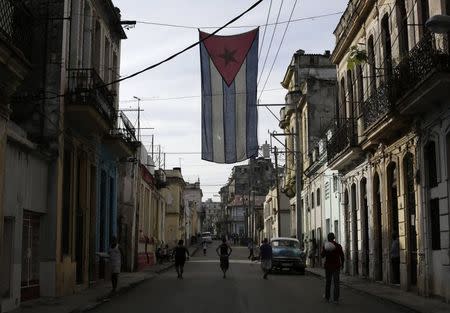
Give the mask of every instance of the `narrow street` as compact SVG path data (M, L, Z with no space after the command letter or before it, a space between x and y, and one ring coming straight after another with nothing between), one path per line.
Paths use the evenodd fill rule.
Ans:
M259 264L247 260L247 249L243 247L234 247L230 263L230 269L227 279L222 278L214 249L219 244L216 242L208 248L206 257L200 250L187 264L185 270L184 280L177 280L174 270L166 272L154 279L147 282L101 306L93 312L137 312L146 310L157 313L169 312L190 313L216 313L233 312L237 313L300 312L409 312L400 307L345 288L341 290L341 303L338 305L322 302L324 280L311 275L274 274L266 281L262 279Z

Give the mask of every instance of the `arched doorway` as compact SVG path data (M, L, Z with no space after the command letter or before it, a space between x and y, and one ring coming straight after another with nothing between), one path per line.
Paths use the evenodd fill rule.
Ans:
M345 262L346 264L345 269L345 273L349 274L350 264L350 224L349 203L349 198L348 189L346 188L344 192L344 226L345 248Z
M375 254L374 263L374 279L378 281L383 281L383 268L382 245L382 222L381 199L381 188L380 181L378 173L375 173L373 181L373 204L374 226L374 250Z
M388 204L390 220L390 242L390 259L391 269L390 282L394 284L400 284L400 268L399 247L398 243L399 233L399 226L398 203L398 189L397 168L396 164L392 161L387 168L387 172L388 200Z
M353 261L353 274L358 276L359 272L358 264L359 262L358 237L357 216L357 204L356 185L354 182L351 186L351 227L352 239Z
M416 220L416 205L414 183L414 169L413 156L411 153L407 153L403 159L403 175L405 190L406 228L408 248L407 255L409 267L408 265L409 284L413 286L417 284L417 243Z
M360 182L360 196L361 218L361 225L362 243L363 261L362 274L367 277L369 276L369 229L368 205L367 198L367 182L366 178L362 178Z

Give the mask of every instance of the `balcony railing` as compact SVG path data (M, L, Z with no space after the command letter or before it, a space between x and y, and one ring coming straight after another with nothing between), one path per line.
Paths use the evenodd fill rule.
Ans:
M349 147L355 146L357 143L357 136L355 120L354 118L348 118L344 119L337 120L334 127L332 137L328 140L327 145L327 156L328 162L333 161L336 157L336 156Z
M394 69L394 77L392 87L392 92L393 100L397 101L408 92L412 90L421 82L428 78L431 73L438 72L450 72L450 63L449 44L447 36L437 35L426 32L422 39Z
M428 79L431 74L438 72L450 72L450 64L449 43L445 36L434 35L430 33L426 33L418 44L412 49L409 52L393 70L392 76L380 85L374 94L369 97L363 104L363 118L365 131L375 125L378 121L389 113L398 110L399 100L412 91L419 89L418 85Z
M0 0L0 33L7 42L20 50L27 59L30 59L31 55L31 51L32 17L29 11L27 10L22 2L18 0Z
M138 141L136 137L136 129L127 117L124 112L120 111L119 110L118 117L118 127L117 129L126 141L131 142L136 142Z
M70 104L85 105L94 106L97 111L106 119L111 126L111 128L114 128L116 119L116 111L114 106L115 96L107 87L105 87L103 81L94 69L68 69L68 100Z

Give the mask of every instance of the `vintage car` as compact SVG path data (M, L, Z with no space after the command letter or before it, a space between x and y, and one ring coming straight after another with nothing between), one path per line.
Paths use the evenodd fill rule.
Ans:
M273 270L282 270L287 269L300 272L303 275L305 271L306 261L306 256L305 252L301 249L299 240L292 238L278 237L280 238L274 238L271 240L272 252L273 252L272 267Z

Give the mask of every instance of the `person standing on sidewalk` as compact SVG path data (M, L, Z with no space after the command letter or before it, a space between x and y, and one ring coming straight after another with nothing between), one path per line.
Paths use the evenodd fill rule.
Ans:
M108 252L110 261L111 269L111 271L112 293L116 292L118 283L118 277L120 273L121 267L121 258L122 256L116 237L112 237L111 240L111 244L110 248Z
M184 266L186 261L186 258L189 258L189 253L188 249L184 246L184 242L183 240L179 240L177 247L173 250L173 255L175 259L175 268L178 275L177 278L179 279L183 279Z
M264 273L263 277L264 279L268 279L267 277L272 267L272 248L270 244L269 245L268 240L266 237L263 241L262 245L260 247L260 251L261 267Z
M343 251L342 246L335 241L335 237L334 233L329 233L327 237L328 241L324 245L321 254L322 258L325 258L325 265L324 263L325 271L326 282L325 291L325 300L328 301L330 300L330 296L331 282L333 280L334 287L333 302L337 304L339 300L340 286L339 287L340 282L339 279L340 271L343 267L344 261L344 255Z
M249 239L248 245L249 253L248 259L251 260L253 260L254 256L254 244L252 239Z

